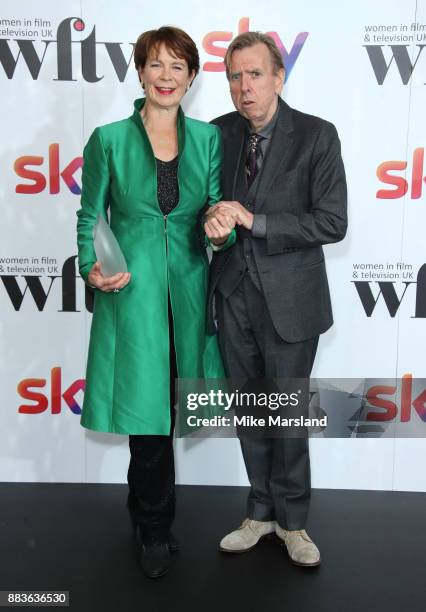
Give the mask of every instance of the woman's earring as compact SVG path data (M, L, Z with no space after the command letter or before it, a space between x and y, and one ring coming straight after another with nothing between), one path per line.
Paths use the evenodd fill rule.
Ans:
M188 83L186 87L186 92L188 92L190 88L190 83Z

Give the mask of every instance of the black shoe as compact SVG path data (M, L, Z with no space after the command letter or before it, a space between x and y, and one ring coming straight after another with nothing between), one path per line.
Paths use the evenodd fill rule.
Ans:
M175 553L175 552L179 551L179 543L171 532L170 531L166 541L170 553ZM135 535L136 541L140 544L142 541L141 531L139 526L136 526L135 531Z
M145 575L150 578L158 578L166 574L170 566L170 555L167 543L159 542L147 544L141 544L140 562L142 569Z
M138 543L141 543L141 533L140 528L134 516L129 509L129 514L131 522L136 539ZM169 534L167 541L169 549L171 553L177 552L179 549L179 545L177 541L171 531Z
M169 550L171 553L177 552L179 549L179 544L172 532L169 532L168 540L168 544Z

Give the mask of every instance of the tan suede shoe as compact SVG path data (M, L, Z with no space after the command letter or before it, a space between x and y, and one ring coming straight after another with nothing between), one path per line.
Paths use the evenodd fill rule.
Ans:
M295 565L302 566L313 567L317 566L321 563L320 552L316 546L310 538L305 530L300 530L288 531L283 529L276 523L275 531L277 535L284 543L287 549L290 559Z
M238 529L233 531L224 537L220 543L220 550L231 553L242 553L251 550L259 541L263 537L274 532L275 528L275 521L262 522L252 519L246 518Z

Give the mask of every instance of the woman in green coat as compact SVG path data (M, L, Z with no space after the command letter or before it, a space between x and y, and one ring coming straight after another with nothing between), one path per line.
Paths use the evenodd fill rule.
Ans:
M135 48L135 63L146 97L135 101L134 112L129 118L95 129L84 150L83 187L77 227L80 273L87 282L96 288L87 367L85 395L81 422L84 427L98 431L129 435L130 454L128 507L141 538L141 560L144 571L151 577L162 575L169 568L169 548L176 547L170 539L170 526L174 517L173 404L174 368L180 378L216 378L224 375L216 338L206 333L206 298L208 279L208 258L199 237L199 216L204 206L220 200L221 143L218 127L185 117L179 104L199 70L199 58L195 44L187 34L176 28L164 27L140 35ZM99 212L106 220L108 210L110 226L124 254L130 272L104 277L94 251L93 230ZM223 243L230 235L232 220L218 224L217 243Z

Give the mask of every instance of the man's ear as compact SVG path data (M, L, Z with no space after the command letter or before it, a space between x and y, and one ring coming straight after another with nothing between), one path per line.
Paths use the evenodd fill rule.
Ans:
M276 74L276 81L275 90L278 95L281 93L284 84L285 76L285 72L283 68L280 68Z

